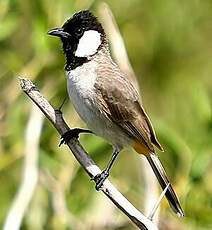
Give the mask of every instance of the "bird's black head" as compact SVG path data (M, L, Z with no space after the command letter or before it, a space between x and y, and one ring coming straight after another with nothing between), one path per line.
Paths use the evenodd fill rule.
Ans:
M106 43L106 38L104 30L102 26L94 15L88 10L84 10L77 13L73 15L73 17L66 21L62 27L53 29L48 32L49 35L56 36L60 37L63 44L63 49L67 59L66 70L75 68L80 65L89 60L90 57L97 53L100 48Z

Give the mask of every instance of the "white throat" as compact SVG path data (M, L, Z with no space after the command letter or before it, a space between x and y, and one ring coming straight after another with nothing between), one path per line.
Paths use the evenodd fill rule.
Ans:
M77 49L75 53L75 56L80 57L88 57L96 53L101 43L101 34L98 32L94 30L87 30L89 31L85 31L82 37L80 38L79 43L77 47Z

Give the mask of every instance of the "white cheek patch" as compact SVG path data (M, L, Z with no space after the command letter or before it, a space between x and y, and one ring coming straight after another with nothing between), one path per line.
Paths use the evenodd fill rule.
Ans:
M79 43L77 47L77 49L75 53L75 56L80 57L88 57L96 53L101 43L101 34L98 32L94 30L88 30L90 31L85 31L82 37L80 38Z

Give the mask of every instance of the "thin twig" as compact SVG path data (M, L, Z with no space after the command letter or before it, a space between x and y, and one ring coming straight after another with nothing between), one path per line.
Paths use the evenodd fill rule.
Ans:
M144 193L144 199L143 197L144 205L144 213L145 215L149 215L154 206L156 201L158 200L159 194L159 189L157 180L150 166L147 162L145 158L141 158L140 165L141 170L143 173L142 181L144 182L144 188L145 186ZM159 223L160 206L159 208L158 206L157 213L155 213L153 220L154 224L158 225Z
M150 229L152 230L156 230L157 228L152 222L132 205L107 179L103 185L101 190L120 210L128 216L135 225L141 229L146 230ZM49 103L42 95L31 81L26 79L20 79L21 88L32 100L40 109L49 120L54 126L56 128L60 135L62 135L70 129L63 119L61 111L55 110ZM74 155L77 160L88 174L90 177L94 177L102 171L98 167L82 147L77 139L73 139L67 143L68 146Z
M153 220L153 218L162 200L165 195L165 194L167 190L170 185L170 184L169 182L163 191L160 195L160 196L154 206L152 210L151 211L151 212L148 217L150 220Z

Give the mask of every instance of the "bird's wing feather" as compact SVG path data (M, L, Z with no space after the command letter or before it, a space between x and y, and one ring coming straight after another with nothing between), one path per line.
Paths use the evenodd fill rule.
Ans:
M98 102L108 117L116 123L120 127L130 136L137 141L143 144L152 152L154 152L153 144L162 150L162 148L158 141L157 141L155 133L148 117L141 105L140 106L138 93L128 79L123 75L121 73L119 69L110 68L104 69L104 73L101 72L101 77L97 77L97 80L95 84L95 88L98 96Z

